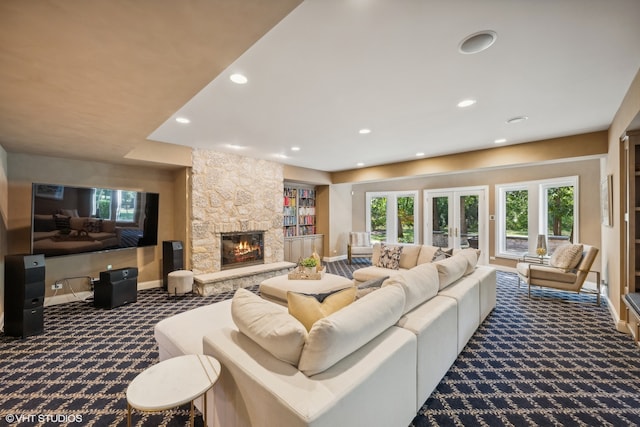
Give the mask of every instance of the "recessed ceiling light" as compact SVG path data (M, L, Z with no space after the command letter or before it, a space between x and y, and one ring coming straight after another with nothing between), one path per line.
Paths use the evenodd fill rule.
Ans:
M460 101L457 105L458 107L463 108L468 107L475 104L478 101L471 99L465 99L467 100Z
M359 162L355 165L358 167L363 167L364 165L364 163L360 162Z
M517 116L507 120L506 123L511 124L519 123L524 121L528 120L528 116Z
M188 118L182 117L178 117L174 120L177 120L175 121L182 124L186 124L190 123L190 120Z
M494 140L494 143L498 144L503 143L507 141L505 138L502 138Z
M274 156L281 159L287 159L288 157L284 154L275 154Z
M227 144L227 147L232 149L239 150L243 149L246 147L236 144Z
M237 73L230 75L230 80L235 83L238 84L246 84L248 81L247 77L242 74Z
M300 151L301 149L301 148L297 146L295 146L291 147L291 150L294 151Z
M416 157L421 157L425 155L425 153L423 152L418 152L417 154L416 152Z
M487 49L494 43L497 37L497 33L493 31L489 30L485 30L470 35L463 39L458 48L460 53L465 54L473 54L478 53Z
M359 131L360 134L367 134L371 133L371 129L365 128L361 129Z

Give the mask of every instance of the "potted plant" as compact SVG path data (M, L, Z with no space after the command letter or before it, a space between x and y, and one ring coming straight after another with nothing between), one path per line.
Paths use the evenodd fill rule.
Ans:
M317 259L312 257L309 257L305 258L300 261L300 265L304 268L305 273L309 274L317 272L316 271L317 263Z

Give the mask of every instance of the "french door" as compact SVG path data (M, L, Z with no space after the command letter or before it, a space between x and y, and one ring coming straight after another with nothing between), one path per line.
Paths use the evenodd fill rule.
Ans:
M424 191L425 211L425 244L446 248L472 248L481 249L481 256L479 261L486 264L488 260L487 218L486 187L462 188Z

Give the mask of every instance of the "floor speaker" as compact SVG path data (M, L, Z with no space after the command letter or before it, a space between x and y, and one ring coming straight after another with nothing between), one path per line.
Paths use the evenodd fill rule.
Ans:
M184 269L184 258L183 245L182 241L176 240L172 240L170 241L163 241L163 288L168 290L168 274L173 271Z
M111 309L128 303L137 302L137 285L138 269L134 267L124 268L100 272L100 280L94 287L94 306L98 308L104 308Z
M44 332L44 325L43 308L45 292L45 262L44 255L5 255L4 328L5 335L26 337Z

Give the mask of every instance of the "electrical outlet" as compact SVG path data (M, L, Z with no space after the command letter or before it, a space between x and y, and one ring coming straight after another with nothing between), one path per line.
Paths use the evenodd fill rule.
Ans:
M62 289L63 285L62 283L58 282L57 282L51 286L52 291L53 290L57 290Z

